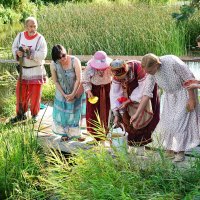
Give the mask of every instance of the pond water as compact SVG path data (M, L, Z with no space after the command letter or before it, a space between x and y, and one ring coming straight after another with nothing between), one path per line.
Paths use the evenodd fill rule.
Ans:
M189 68L192 72L197 80L200 80L200 62L186 62L186 63L189 67ZM163 99L163 95L161 95L160 102L161 107L161 111L162 113ZM198 95L200 98L200 90L198 90Z
M189 66L190 69L193 73L196 79L200 80L200 62L187 62L189 63L185 63Z
M197 80L200 80L200 62L191 62L187 63L191 71L192 71L194 75ZM200 98L200 90L199 88L198 92L199 100Z

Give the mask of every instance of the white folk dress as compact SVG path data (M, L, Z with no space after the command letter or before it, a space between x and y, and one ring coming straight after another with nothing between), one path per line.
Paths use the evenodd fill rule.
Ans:
M145 91L145 95L152 97L152 92L155 82L157 83L159 87L163 89L163 110L160 119L160 121L157 126L154 135L158 135L159 143L167 150L172 150L176 152L188 150L195 147L200 144L200 124L198 114L199 116L200 110L199 103L196 108L193 112L187 112L186 106L189 96L188 91L182 87L184 81L194 79L193 73L189 70L188 66L177 57L172 55L167 55L159 58L161 62L161 66L155 75L148 75L146 85Z

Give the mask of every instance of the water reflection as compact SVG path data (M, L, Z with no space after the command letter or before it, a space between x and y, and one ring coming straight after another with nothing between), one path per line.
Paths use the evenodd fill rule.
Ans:
M189 67L189 68L193 73L196 79L200 80L200 62L186 62L186 63Z
M200 80L200 62L185 62L188 66L189 68L192 72L197 80ZM161 104L161 111L162 113L163 101L163 95L161 95L160 102L161 100L160 104L161 102L160 106ZM198 95L200 98L200 90L198 90Z

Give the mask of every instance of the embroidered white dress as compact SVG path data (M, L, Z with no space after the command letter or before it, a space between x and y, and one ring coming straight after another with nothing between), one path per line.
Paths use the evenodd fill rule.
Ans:
M190 79L194 79L193 73L189 70L188 66L177 57L172 55L167 55L159 58L161 62L161 66L155 75L148 75L144 94L148 96L152 97L152 91L155 81L159 87L163 89L163 110L161 116L160 121L157 126L154 134L154 138L159 140L159 144L160 144L165 148L163 149L172 150L176 152L183 151L193 148L200 144L200 125L198 116L200 112L200 108L199 103L193 112L187 112L186 106L189 96L187 90L183 88L183 82Z

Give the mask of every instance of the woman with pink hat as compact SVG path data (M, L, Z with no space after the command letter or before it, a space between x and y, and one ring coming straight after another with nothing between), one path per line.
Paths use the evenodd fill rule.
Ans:
M95 128L94 122L99 120L97 120L97 118L96 114L97 112L100 117L101 123L105 129L102 134L105 134L107 130L108 122L108 118L110 107L110 100L109 95L110 91L111 75L110 64L112 60L112 59L108 57L106 53L103 51L98 51L94 54L93 58L88 61L86 68L83 73L83 86L85 91L87 95L86 106L86 111L87 131L97 136L94 137L98 140L100 140L100 138L97 134L95 130L96 126ZM89 100L94 97L98 97L98 101L94 104L90 103L88 100L89 98Z

